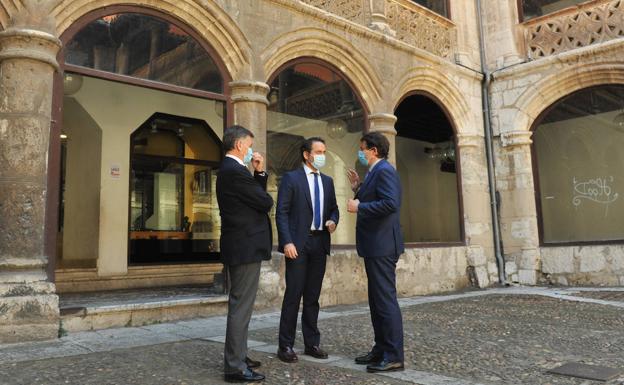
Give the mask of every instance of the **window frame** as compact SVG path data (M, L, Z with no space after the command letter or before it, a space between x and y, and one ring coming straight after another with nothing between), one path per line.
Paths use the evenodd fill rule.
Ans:
M55 275L57 255L57 231L59 216L59 204L61 180L61 142L60 135L63 124L63 77L66 72L162 91L209 100L217 100L224 103L223 128L234 123L230 84L232 78L225 64L215 49L187 22L173 15L148 7L137 5L109 5L89 12L75 20L59 37L63 45L56 57L60 70L55 72L53 79L52 98L52 117L50 130L48 154L47 199L45 206L46 217L44 229L44 252L48 256L47 277L50 282L55 282ZM145 79L136 78L69 64L65 63L64 57L66 44L73 39L77 33L90 23L105 16L121 13L134 13L153 17L171 23L186 33L198 43L211 58L219 70L223 81L223 94L216 93L188 88ZM130 219L130 191L129 189L127 214ZM128 242L127 259L130 252L130 242Z
M539 173L539 168L536 145L534 140L532 140L531 147L531 157L533 173L534 193L538 230L539 246L547 248L554 247L584 246L603 245L624 244L624 238L620 239L606 240L578 241L546 242L544 238L544 222L542 206L541 191ZM540 113L531 126L530 131L533 135L542 123L545 117L554 109L566 98L576 93L607 86L619 86L624 88L624 84L608 83L578 89L559 98Z

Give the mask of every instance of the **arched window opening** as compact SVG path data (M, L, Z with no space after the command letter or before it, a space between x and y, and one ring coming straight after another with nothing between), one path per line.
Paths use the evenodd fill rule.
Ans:
M366 170L357 164L357 152L359 148L359 141L367 124L366 113L359 98L349 83L342 74L328 65L316 60L310 59L298 61L281 70L271 81L271 90L269 94L267 151L268 155L268 166L273 176L270 188L275 195L282 175L286 172L302 166L302 160L299 149L303 140L312 136L322 137L326 142L328 154L326 165L321 171L334 179L337 201L341 212L345 214L341 216L340 224L332 237L332 242L339 244L355 244L355 216L347 215L346 205L347 199L353 196L346 174L347 168L354 168L359 171L362 181Z
M395 126L397 131L396 148L397 169L399 173L403 189L403 200L401 210L401 222L405 241L409 243L450 243L463 241L462 231L458 182L458 160L452 124L444 111L435 100L425 95L416 94L409 96L402 101L395 111L397 121Z
M546 110L534 125L533 143L534 167L537 174L536 182L542 243L552 244L609 241L624 239L624 227L622 223L624 204L622 193L624 189L624 158L620 149L624 144L624 87L619 85L606 85L578 91L563 98Z

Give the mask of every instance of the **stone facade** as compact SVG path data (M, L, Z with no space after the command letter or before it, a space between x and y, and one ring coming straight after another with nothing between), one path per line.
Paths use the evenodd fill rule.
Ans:
M360 96L372 130L384 133L394 143L395 109L405 96L418 91L434 96L451 119L457 141L465 243L456 247L409 247L398 265L398 289L405 296L459 289L472 284L483 288L498 282L498 268L495 260L482 108L482 75L479 54L479 27L475 19L478 11L472 1L451 1L452 22L406 0L336 1L248 0L137 0L120 2L115 0L18 0L0 5L0 83L0 214L0 342L53 337L58 325L58 308L54 285L46 274L47 256L44 250L47 160L52 104L52 79L58 68L55 56L61 44L59 38L79 19L100 8L121 4L152 9L182 20L211 45L228 73L233 122L249 126L256 135L255 149L266 153L268 80L286 63L303 57L321 60L337 68ZM547 37L536 33L536 22L519 24L515 0L500 0L483 9L487 70L492 73L489 91L494 138L496 188L501 197L500 216L507 280L524 284L550 283L623 284L622 250L618 246L545 248L540 246L531 151L531 126L542 111L561 97L582 88L609 83L624 83L624 51L619 33L608 38L584 40L562 49L536 49ZM329 259L322 300L323 305L366 301L364 266L353 250L339 249ZM283 259L278 255L263 267L258 307L276 307L283 291ZM98 260L99 275L127 273L124 254ZM597 1L586 7L608 7L610 12L622 13L621 1Z

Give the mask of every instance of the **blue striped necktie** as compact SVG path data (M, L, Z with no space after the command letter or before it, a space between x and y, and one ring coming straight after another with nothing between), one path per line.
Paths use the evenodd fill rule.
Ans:
M321 224L320 201L320 189L318 179L319 176L318 173L314 173L314 224L315 230L320 230Z

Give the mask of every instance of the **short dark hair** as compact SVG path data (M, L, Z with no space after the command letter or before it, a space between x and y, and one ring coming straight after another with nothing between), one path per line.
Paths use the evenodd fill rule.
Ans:
M360 140L360 142L364 142L367 149L377 148L378 157L385 159L388 157L390 144L387 138L383 134L376 132L372 132L364 135Z
M237 141L246 137L254 138L253 133L245 127L238 125L233 125L226 128L224 132L223 139L223 148L225 153L235 148L235 145Z
M311 137L309 138L304 140L301 145L300 150L301 157L303 162L305 162L305 158L303 156L303 152L309 152L309 154L312 150L312 146L314 142L320 142L324 144L325 144L325 140L319 137Z

